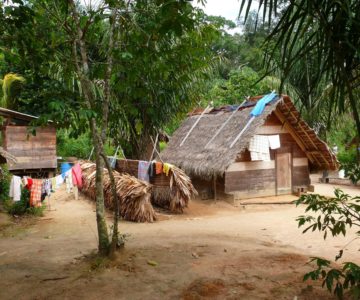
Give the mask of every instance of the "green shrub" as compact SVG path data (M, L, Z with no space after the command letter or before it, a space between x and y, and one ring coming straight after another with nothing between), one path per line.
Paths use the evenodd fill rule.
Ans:
M79 136L75 138L70 136L67 131L63 130L59 130L57 134L57 156L67 157L88 158L92 148L92 142L90 138L89 134L84 134Z
M345 177L350 179L354 185L355 184L360 180L360 164L359 166L357 151L355 146L354 146L349 149L345 150L339 152L337 156L340 163L340 168L344 170L345 172Z
M11 176L12 176L9 172L6 164L1 164L0 167L1 167L0 182L0 202L4 202L9 199L9 193L11 180Z
M57 155L65 158L68 157L76 157L80 159L88 159L92 149L93 145L92 141L90 137L90 133L86 133L75 137L71 135L68 131L64 130L58 130L57 135ZM105 148L105 153L110 156L113 156L115 152L115 147L107 142L104 146Z
M349 149L345 149L339 152L337 156L338 159L341 165L354 164L358 163L357 162L357 156L356 147L354 146Z
M357 183L360 179L360 166L357 164L352 164L354 165L349 165L345 168L345 176L349 178L353 184L357 184Z
M299 227L304 227L303 233L317 231L322 232L325 240L329 236L336 237L341 235L346 236L347 231L351 228L360 228L360 197L352 197L339 189L335 189L334 193L335 197L330 198L316 194L304 194L296 201L296 205L305 205L305 212L310 214L299 216L297 219ZM304 275L304 281L310 279L315 281L319 280L323 281L322 286L327 288L329 292L334 293L339 299L343 299L346 291L353 297L350 299L360 299L360 266L355 263L347 261L340 267L323 258L316 257L312 257L310 262L316 263L316 268ZM360 231L357 231L357 237L353 239L342 248L335 257L335 262L342 258L344 252L349 244L357 240L360 235Z
M35 216L40 217L38 216L43 216L43 213L45 209L45 206L43 205L40 207L30 207L30 193L27 189L23 188L21 192L21 197L20 201L12 202L12 200L7 200L5 203L5 207L8 213L12 215L24 215L26 214Z

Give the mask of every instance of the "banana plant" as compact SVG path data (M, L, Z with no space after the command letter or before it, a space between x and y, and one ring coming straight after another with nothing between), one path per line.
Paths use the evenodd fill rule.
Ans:
M2 78L4 79L0 79L0 84L2 93L0 101L1 108L2 107L10 109L16 109L18 104L17 101L21 91L22 87L25 82L25 78L20 75L13 73L8 73Z

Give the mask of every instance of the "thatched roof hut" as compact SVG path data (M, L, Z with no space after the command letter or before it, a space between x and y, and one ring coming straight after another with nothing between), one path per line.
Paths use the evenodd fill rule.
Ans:
M231 113L226 108L214 109L204 115L182 146L180 144L198 118L201 111L194 112L185 120L174 134L165 150L161 153L162 159L174 164L184 170L189 175L203 179L209 180L215 177L223 177L226 172L232 164L242 162L250 163L248 152L249 143L251 138L258 134L280 134L282 145L288 147L294 158L300 157L300 151L303 157L308 159L310 165L315 168L332 170L337 169L338 165L336 157L329 148L326 143L322 141L301 117L291 100L288 96L281 96L269 103L265 108L262 114L255 119L231 149L230 145L238 134L242 130L249 120L251 111L260 97L252 98L240 108L212 142L206 148L205 146L214 135L217 130L227 121ZM275 160L275 152L272 152L272 160Z

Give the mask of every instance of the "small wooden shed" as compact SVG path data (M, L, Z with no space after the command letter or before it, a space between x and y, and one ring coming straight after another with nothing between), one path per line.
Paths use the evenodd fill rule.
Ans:
M290 194L299 187L307 187L310 183L310 169L336 170L339 165L335 155L330 149L303 120L289 97L284 95L276 98L267 105L261 115L256 117L233 147L230 147L235 138L248 122L251 111L261 97L255 97L246 102L234 115L212 142L205 147L215 133L229 118L232 113L229 107L214 109L204 115L184 143L180 145L183 139L200 116L201 111L197 111L188 117L175 132L167 147L161 154L163 159L181 168L189 175L200 194L209 189L218 196L234 195L238 199L286 194ZM279 135L280 147L275 150L270 150L270 159L252 161L249 149L250 140L257 135L265 136L272 135Z
M0 115L4 118L2 126L2 145L5 151L16 157L16 162L9 165L9 169L12 173L17 174L47 173L56 171L57 166L56 143L56 128L49 123L49 125L42 127L37 127L34 136L28 123L38 118L37 117L3 108L0 108Z

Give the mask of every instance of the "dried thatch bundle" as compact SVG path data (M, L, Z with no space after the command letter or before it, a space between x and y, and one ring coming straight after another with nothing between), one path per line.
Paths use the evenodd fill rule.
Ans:
M172 200L172 192L170 188L170 186L158 186L154 185L152 191L152 198L151 200L153 204L157 206L165 209L169 209L171 198Z
M193 196L197 195L197 192L191 182L190 178L180 169L174 166L170 170L170 181L169 186L154 186L152 193L152 202L156 205L168 209L172 212L177 213L182 213L185 207L187 207L190 200Z
M173 197L172 197L170 202L169 209L174 212L183 212L183 209L188 206L189 201L193 196L197 195L197 191L192 184L190 179L185 173L185 172L175 166L172 166L171 171L170 188L172 192Z
M120 203L120 215L126 220L138 222L152 222L156 220L156 214L150 202L151 192L152 185L127 174L121 174L117 171L113 171L117 193ZM83 174L83 187L82 192L94 200L96 199L96 190L95 186L96 168L94 163L81 161L80 163ZM110 209L114 209L113 197L112 197L110 177L107 170L104 170L104 194L105 206Z
M150 201L151 195L151 185L145 182L127 174L118 174L119 178L116 182L117 191L121 191L121 200L120 213L122 217L127 220L139 222L152 222L156 220L156 215L154 210Z

